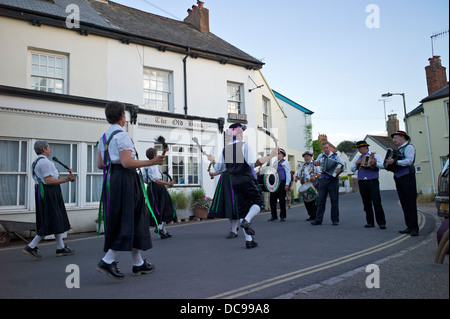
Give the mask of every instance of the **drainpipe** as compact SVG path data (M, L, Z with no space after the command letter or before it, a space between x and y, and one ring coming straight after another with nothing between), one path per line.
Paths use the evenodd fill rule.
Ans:
M188 113L187 96L187 76L186 61L188 57L190 54L190 47L188 47L187 50L187 54L183 59L184 80L184 99L185 103L184 110L185 115L189 114Z
M431 149L430 138L428 122L428 116L422 112L421 115L425 116L426 126L427 135L428 147L429 156L431 173L432 185L432 190L434 194L436 193L435 190L434 169Z

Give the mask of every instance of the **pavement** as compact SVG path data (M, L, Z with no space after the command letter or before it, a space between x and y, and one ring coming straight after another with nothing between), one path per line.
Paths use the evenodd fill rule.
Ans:
M445 258L443 264L434 263L437 249L437 231L443 220L437 216L434 202L424 204L418 204L418 211L433 216L436 222L434 230L421 242L396 253L374 262L379 267L379 288L367 288L366 281L370 276L376 273L372 270L366 271L366 267L361 267L313 285L302 287L290 293L278 297L277 299L445 299L449 300L449 254Z

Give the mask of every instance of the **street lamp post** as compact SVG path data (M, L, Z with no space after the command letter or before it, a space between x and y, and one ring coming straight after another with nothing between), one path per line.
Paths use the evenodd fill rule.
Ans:
M388 93L390 92L383 94L382 95L383 98L388 97L390 97L394 95L401 95L403 99L404 115L405 130L408 135L408 129L406 115L406 109L405 94L403 93Z

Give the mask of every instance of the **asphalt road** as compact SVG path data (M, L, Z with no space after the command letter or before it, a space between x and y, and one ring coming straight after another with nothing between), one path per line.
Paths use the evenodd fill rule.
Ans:
M97 263L103 255L103 237L90 234L68 236L67 244L77 252L74 256L55 257L55 243L50 241L40 245L41 260L37 261L22 253L23 244L15 243L0 249L0 298L5 299L59 299L148 299L265 299L288 295L305 287L310 287L368 265L421 243L435 230L436 220L429 214L419 213L420 234L417 238L399 234L398 230L405 229L403 217L395 191L383 191L382 197L387 223L387 230L381 230L377 227L369 229L364 228L365 218L359 193L340 196L340 225L332 226L330 218L330 203L328 202L323 224L319 226L313 226L306 221L307 215L303 205L298 205L288 210L287 222L268 222L269 213L261 212L252 221L259 247L246 250L243 234L234 239L225 239L229 229L229 220L212 220L175 224L168 227L174 237L162 240L152 231L153 248L142 255L157 267L154 273L135 277L131 271L131 258L128 252L120 253L119 266L126 277L120 281L112 279L95 270ZM364 274L357 283L364 287L368 274Z

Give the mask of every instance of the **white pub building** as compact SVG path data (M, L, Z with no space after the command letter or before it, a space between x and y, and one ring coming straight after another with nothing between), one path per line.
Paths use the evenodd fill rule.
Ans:
M254 87L265 82L260 71L263 63L218 37L209 31L209 12L200 1L188 11L188 17L182 22L131 8L106 0L0 0L0 220L35 222L34 183L30 166L36 156L33 147L36 140L47 140L51 146L53 155L72 169L77 181L61 185L73 232L94 231L101 189L102 172L96 168L97 142L109 125L105 120L104 107L109 101L122 101L127 107L127 123L125 128L133 138L139 157L143 160L147 147L160 147L154 140L162 135L170 146L166 163L161 169L174 179L176 188L187 191L202 186L208 196L213 197L217 179L210 179L207 169L209 163L191 139L196 136L205 152L218 156L224 145L223 130L236 121L247 123L250 128L247 135L249 143L262 148L254 152L269 150L273 145L255 129L268 123L284 128L285 116L267 84L262 90ZM280 148L286 141L286 132L280 132ZM62 176L67 173L61 165L55 164Z

